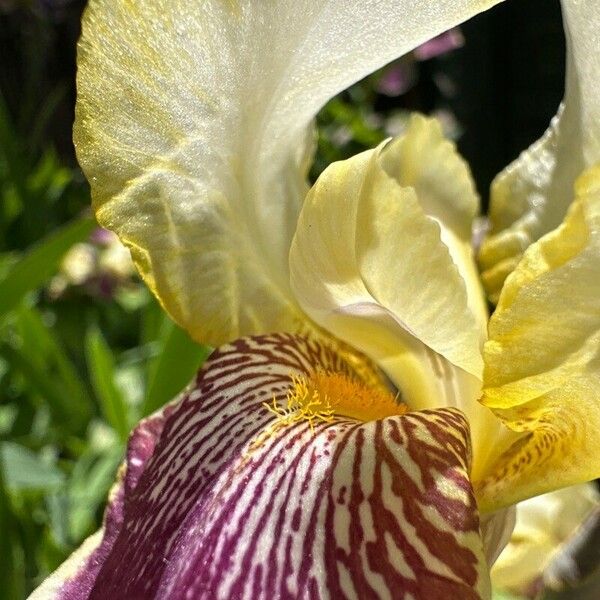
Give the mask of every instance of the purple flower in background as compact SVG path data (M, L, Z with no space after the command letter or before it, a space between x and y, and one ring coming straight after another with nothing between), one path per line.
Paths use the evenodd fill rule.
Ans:
M410 59L404 58L392 64L383 74L377 83L377 91L385 96L395 97L399 96L407 92L414 84L416 80L416 75L413 63Z
M459 28L455 28L435 37L418 47L411 53L392 63L385 71L377 83L377 91L385 96L396 97L402 95L414 86L417 80L417 72L415 68L415 61L424 61L437 57L460 47L464 46L464 38Z
M131 284L135 275L135 269L128 249L121 243L116 235L108 230L101 228L96 228L90 236L88 242L74 245L67 253L61 263L60 271L52 280L49 287L50 296L56 298L60 297L70 288L76 287L84 290L92 296L103 298L111 298L119 287Z
M413 52L414 57L420 61L428 60L434 58L458 48L464 46L464 37L459 28L454 28L444 33L435 37L416 48Z

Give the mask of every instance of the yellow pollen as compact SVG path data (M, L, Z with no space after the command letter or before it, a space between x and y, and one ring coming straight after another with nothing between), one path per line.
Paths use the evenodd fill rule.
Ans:
M402 403L386 388L382 384L374 385L367 385L342 373L330 373L318 371L311 376L309 385L315 392L318 397L325 399L335 415L352 418L361 421L369 421L381 419L387 417L401 415L407 412L407 406Z
M274 397L271 403L265 403L264 406L278 418L265 434L270 435L280 428L299 421L306 421L313 431L316 423L331 422L335 416L346 417L365 422L403 414L408 411L406 405L399 403L395 397L381 385L374 387L368 386L343 374L318 371L308 377L294 376L292 386L288 393L283 407Z
M332 422L336 416L349 418L364 422L381 419L386 417L404 415L409 408L404 404L379 382L369 380L370 386L344 374L316 371L309 377L296 375L292 377L292 385L287 393L285 401L281 403L274 396L271 402L263 404L276 418L257 436L248 449L251 454L264 442L282 429L299 422L307 422L314 433L315 424Z

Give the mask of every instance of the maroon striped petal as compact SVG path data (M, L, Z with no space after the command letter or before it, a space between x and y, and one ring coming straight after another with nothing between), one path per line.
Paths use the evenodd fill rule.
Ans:
M337 417L312 423L302 419L274 429L274 415L263 405L274 397L283 402L295 376L308 376L318 369L357 378L358 374L333 350L317 342L282 334L242 339L215 352L181 400L138 426L130 441L126 472L112 497L101 543L66 575L67 581L38 597L67 599L204 598L208 599L347 598L477 599L490 597L488 571L483 552L475 501L468 475L470 455L468 425L460 412L453 409L428 410L366 422Z

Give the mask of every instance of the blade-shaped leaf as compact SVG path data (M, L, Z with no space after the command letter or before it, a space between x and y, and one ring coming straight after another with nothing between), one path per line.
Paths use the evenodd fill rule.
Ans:
M157 410L183 390L212 351L210 347L201 345L193 341L187 333L169 320L164 325L161 340L162 349L151 370L148 389L143 408L143 415L145 416Z
M11 508L8 490L5 485L4 466L0 460L0 565L0 588L7 598L22 598L23 596L21 573L17 569L15 554L20 545L20 542L15 534L15 519Z
M45 401L51 412L54 421L61 423L63 428L72 432L80 431L85 427L89 414L87 405L82 405L73 401L65 392L64 386L49 374L43 365L24 348L20 348L3 342L0 346L0 353L11 367L25 376L26 384L35 394L39 394Z
M68 483L68 489L70 510L69 517L69 531L71 539L78 540L89 533L95 523L96 513L105 499L115 477L116 471L124 453L124 447L118 444L100 455L95 451L88 451L78 459Z
M66 353L54 327L48 327L38 309L22 304L18 311L16 323L21 339L21 347L24 352L52 377L58 378L64 389L65 400L72 404L74 411L89 416L90 399L84 383L76 367Z
M96 327L90 327L87 332L85 342L87 362L92 384L99 402L103 414L107 421L115 429L122 440L126 440L130 429L128 414L129 410L124 397L116 384L115 375L115 365L113 355L100 330Z

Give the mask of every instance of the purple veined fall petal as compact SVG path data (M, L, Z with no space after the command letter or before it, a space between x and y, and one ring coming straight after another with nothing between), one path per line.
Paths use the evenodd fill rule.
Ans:
M282 425L264 404L286 401L295 383L316 373L335 373L363 389L374 373L357 368L327 345L315 340L282 334L240 339L214 352L187 391L174 403L138 426L130 440L125 473L112 495L101 543L82 560L66 569L70 575L58 586L37 589L37 597L67 600L137 598L202 599L342 598L489 599L489 573L484 556L475 499L469 479L470 443L468 423L460 411L449 408L392 415L368 421L329 415L314 420L292 419Z

